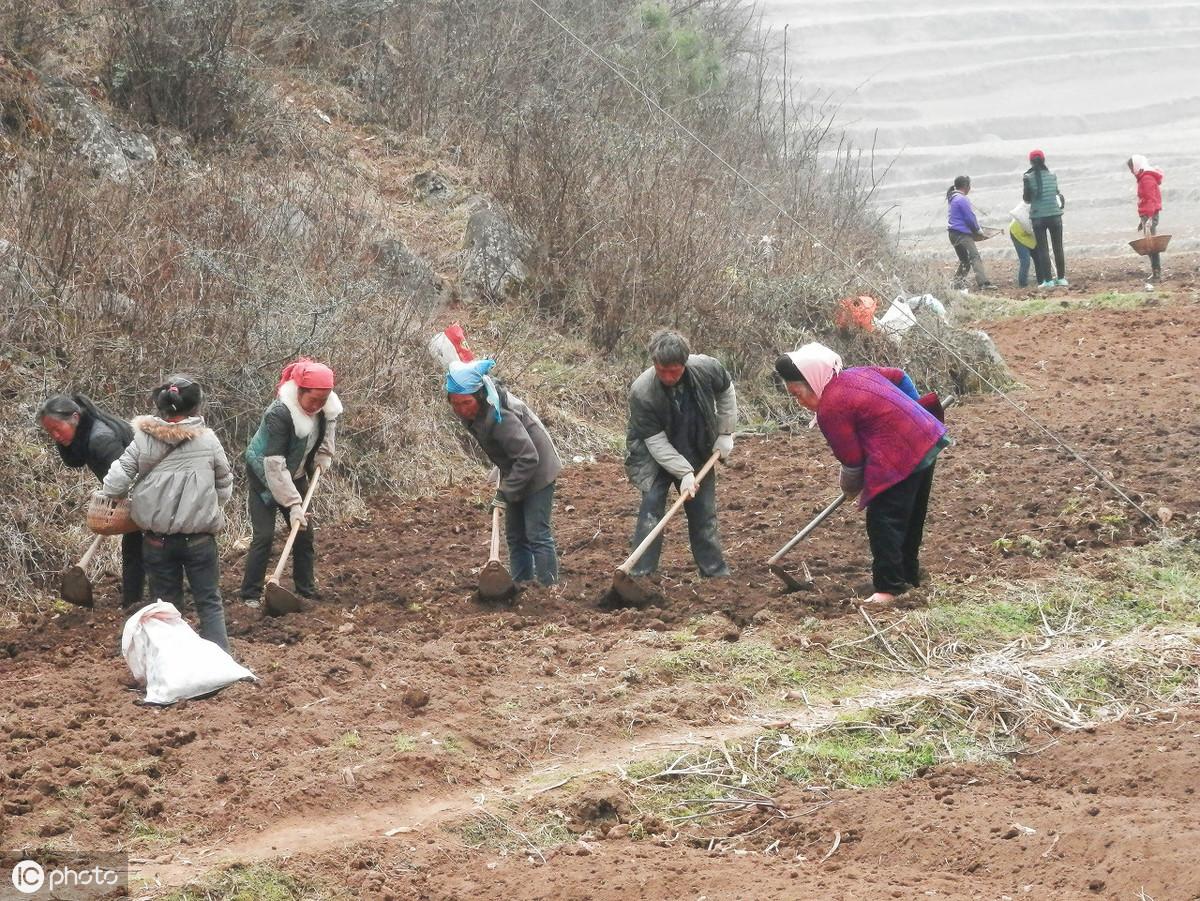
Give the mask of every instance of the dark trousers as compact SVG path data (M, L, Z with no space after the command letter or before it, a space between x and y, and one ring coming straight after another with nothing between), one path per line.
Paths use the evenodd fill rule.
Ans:
M1142 217L1143 226L1148 226L1148 231L1150 235L1156 235L1160 217L1160 213L1156 212L1150 217ZM1149 257L1152 269L1152 275L1155 277L1161 277L1161 254L1157 253L1151 253Z
M711 472L699 485L696 497L686 502L683 507L687 517L690 544L693 557L702 576L709 577L729 575L723 556L718 526L715 492L716 488L716 472ZM649 491L644 492L633 540L634 548L651 532L664 515L670 486L680 484L664 470L660 469ZM631 571L633 576L642 576L655 572L658 566L662 545L662 535L648 547L644 555Z
M551 522L555 482L548 485L518 502L508 502L505 514L506 538L508 544L511 576L515 582L528 582L536 578L541 585L557 584L559 575L557 552Z
M143 558L152 598L172 603L182 611L184 600L184 575L191 591L198 619L200 636L229 651L223 606L219 588L219 556L215 537L210 534L183 534L161 535L145 532Z
M143 537L141 531L122 535L122 608L132 608L140 605L143 598L146 575L143 560Z
M252 539L245 560L245 569L239 596L245 599L258 599L262 594L275 531L276 516L281 516L285 525L290 527L288 510L271 500L264 501L261 493L267 490L252 477L248 481L248 511L252 526ZM292 553L293 582L297 593L304 597L313 597L316 593L314 572L315 560L313 530L311 525L297 534ZM302 496L307 490L308 482L307 478L296 481L296 487Z
M1015 236L1010 233L1010 237L1018 257L1018 271L1017 284L1021 287L1026 287L1028 283L1028 276L1033 256L1035 252L1017 240Z
M974 238L968 234L953 230L948 230L949 238L959 260L959 265L955 273L954 282L955 287L962 287L965 283L965 277L973 268L977 286L982 288L988 281L985 269Z
M919 586L919 553L928 506L935 464L931 464L874 497L867 508L867 531L873 558L873 583L876 591L895 594L904 591L907 585Z
M1037 244L1034 257L1036 274L1039 283L1052 280L1049 251L1053 244L1054 264L1058 279L1066 278L1065 256L1063 246L1062 216L1033 218L1034 234Z

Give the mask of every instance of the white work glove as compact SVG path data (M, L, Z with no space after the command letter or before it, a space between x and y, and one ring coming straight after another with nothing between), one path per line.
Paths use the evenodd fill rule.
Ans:
M314 459L314 463L315 467L324 473L328 473L332 465L332 457L327 454L317 454Z
M712 451L719 454L721 461L726 461L732 452L734 444L733 434L723 434L718 436L712 448Z
M493 487L498 488L501 481L501 472L499 466L493 466L493 467L488 476L488 483Z
M300 531L307 529L307 518L303 510L301 505L294 505L289 510L289 526L294 529L298 523Z
M696 497L697 489L697 482L694 473L688 473L682 477L679 488L680 495L692 498Z

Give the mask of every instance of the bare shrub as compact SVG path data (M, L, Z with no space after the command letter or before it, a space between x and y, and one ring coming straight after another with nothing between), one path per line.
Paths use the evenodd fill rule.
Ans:
M113 100L148 124L177 127L202 140L238 133L245 118L253 113L250 102L253 92L242 56L236 52L234 41L241 14L239 0L117 0L110 14L110 43L106 77Z

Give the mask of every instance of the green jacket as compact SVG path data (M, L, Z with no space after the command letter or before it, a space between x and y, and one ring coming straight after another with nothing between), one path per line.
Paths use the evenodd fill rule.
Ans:
M337 417L343 409L336 393L331 393L324 408L311 418L298 407L293 391L284 396L289 383L281 391L281 396L272 402L264 413L258 429L247 446L245 456L252 489L258 491L263 501L268 504L274 501L285 507L300 503L294 481L312 474L316 457L320 452L332 457ZM289 482L286 476L290 475L292 484L277 485L268 472L266 461L271 458L282 459L285 471L283 482Z
M1032 219L1062 217L1065 201L1059 190L1056 176L1047 169L1039 170L1031 168L1025 172L1023 180L1023 199L1031 204L1030 215ZM1039 173L1041 177L1039 189Z

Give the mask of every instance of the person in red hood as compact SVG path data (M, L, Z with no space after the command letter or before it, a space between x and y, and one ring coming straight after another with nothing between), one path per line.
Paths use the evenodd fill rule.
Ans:
M1127 161L1127 165L1137 182L1137 206L1139 217L1139 230L1151 235L1156 234L1162 207L1161 185L1163 178L1162 171L1152 167L1144 155L1133 155ZM1151 282L1161 281L1161 254L1155 253L1149 255L1152 268Z

